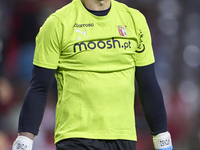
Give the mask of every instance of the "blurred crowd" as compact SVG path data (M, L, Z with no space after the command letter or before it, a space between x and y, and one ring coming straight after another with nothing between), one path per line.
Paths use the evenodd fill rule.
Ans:
M156 61L155 68L157 77L163 93L168 117L169 130L172 136L173 145L175 150L200 150L200 71L200 0L194 0L187 1L181 0L119 0L129 6L139 10L145 15L150 28ZM22 107L24 95L29 84L31 75L33 55L35 46L35 38L40 28L48 16L56 10L69 3L72 0L0 0L0 150L11 150L11 145L17 135L18 120L21 107ZM39 133L35 139L33 150L56 150L53 142L55 107L57 99L56 83L54 83L50 92L43 120ZM138 134L137 150L153 150L152 138L141 108L140 101L136 93L135 109L136 113L136 122Z

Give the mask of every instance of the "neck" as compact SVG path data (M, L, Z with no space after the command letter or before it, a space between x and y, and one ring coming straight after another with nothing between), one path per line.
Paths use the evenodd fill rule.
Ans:
M109 8L111 3L111 0L82 0L82 2L85 6L87 8L90 10L98 11L105 10Z

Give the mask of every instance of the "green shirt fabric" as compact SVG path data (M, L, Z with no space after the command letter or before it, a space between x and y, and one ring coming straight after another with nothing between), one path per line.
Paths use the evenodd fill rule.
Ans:
M137 140L135 124L134 103L135 89L134 85L135 77L135 66L145 66L154 63L154 56L152 48L150 32L144 16L137 10L130 8L123 4L113 0L111 0L111 8L109 13L105 16L96 16L92 14L85 8L80 0L74 0L70 3L49 16L40 30L36 38L36 46L33 64L40 67L57 70L55 76L57 81L58 99L56 110L55 143L66 138L80 138L103 139L112 139Z

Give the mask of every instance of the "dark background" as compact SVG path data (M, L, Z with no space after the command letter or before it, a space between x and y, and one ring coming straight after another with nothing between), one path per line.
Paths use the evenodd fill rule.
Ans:
M200 8L200 0L189 0L191 1L182 0L120 0L129 6L137 9L145 15L152 35L152 39L156 62L156 72L164 97L168 118L169 130L172 136L173 145L175 150L196 150L200 149L200 88ZM0 150L10 150L13 142L17 135L18 116L23 102L23 98L30 81L32 66L33 55L35 46L35 37L46 18L57 9L60 8L70 2L69 0L0 0ZM54 113L57 97L55 82L49 94L46 110L39 134L35 139L33 150L55 150L53 143L54 121ZM138 96L136 95L135 109L138 135L137 150L153 150L152 138L142 112Z

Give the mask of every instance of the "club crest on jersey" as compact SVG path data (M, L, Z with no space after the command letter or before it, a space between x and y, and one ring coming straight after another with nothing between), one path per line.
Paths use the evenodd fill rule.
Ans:
M116 27L118 27L119 34L122 36L126 36L125 37L127 36L126 27L127 26L120 25Z

